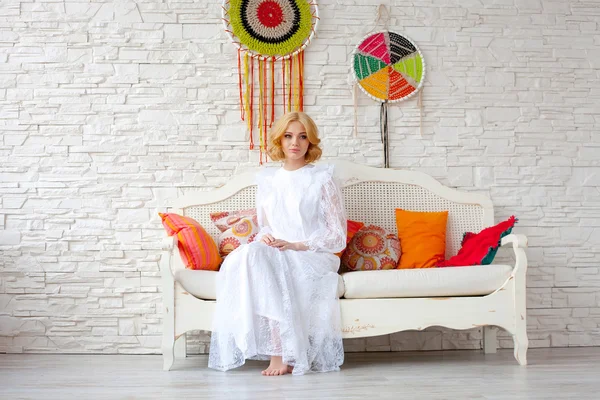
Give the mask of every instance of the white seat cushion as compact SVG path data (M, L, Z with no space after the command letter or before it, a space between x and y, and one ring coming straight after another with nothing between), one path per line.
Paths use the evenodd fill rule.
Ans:
M216 293L215 280L218 272L214 271L182 269L178 269L174 275L176 280L183 286L185 290L196 297L207 300L216 300ZM340 275L338 282L337 295L341 298L344 294L344 281Z
M506 265L480 265L476 266L439 268L391 270L365 271L355 271L342 274L344 280L345 290L344 297L348 299L371 298L431 297L470 296L490 294L500 287L510 277L513 267Z

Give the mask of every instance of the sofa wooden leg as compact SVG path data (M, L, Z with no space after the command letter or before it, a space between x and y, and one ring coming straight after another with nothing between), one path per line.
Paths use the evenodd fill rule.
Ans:
M163 335L162 342L163 364L163 369L166 371L170 370L173 365L175 352L175 333L174 324L175 324L173 311L174 307L172 305L164 307L163 320Z
M166 343L165 339L163 337L163 344L162 348L163 358L163 370L168 371L172 368L174 361L174 343L175 345L174 338L169 342L171 343Z
M523 366L527 365L527 361L528 339L526 329L526 325L524 322L517 325L516 333L513 335L514 349L514 356L518 363Z
M528 347L527 325L526 288L526 281L527 259L524 249L527 245L527 241L525 237L517 234L512 240L515 253L516 263L513 273L514 295L514 332L511 332L513 337L514 347L514 355L518 363L523 366L528 364L526 355Z
M162 257L159 264L163 283L163 307L162 311L163 321L163 336L162 340L163 368L166 372L172 368L174 360L175 332L175 298L174 293L175 281L170 267L172 250L176 247L176 237L166 238L164 245L165 253Z
M180 336L179 336L175 342L174 354L175 358L181 358L185 359L187 355L186 342L186 335L185 333Z
M492 354L497 352L497 329L493 326L483 326L483 345L485 354Z

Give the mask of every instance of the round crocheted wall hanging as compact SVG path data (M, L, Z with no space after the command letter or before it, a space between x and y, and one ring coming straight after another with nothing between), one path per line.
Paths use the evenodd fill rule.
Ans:
M353 70L355 79L362 91L378 102L397 102L405 100L415 95L421 87L424 81L425 69L425 62L422 54L416 45L406 37L391 31L382 31L367 35L356 48L353 57Z
M250 149L254 149L253 132L254 127L258 130L260 143L260 162L263 163L263 154L267 149L267 130L275 120L275 94L276 74L280 75L280 81L282 89L281 104L284 112L295 111L303 111L303 103L304 85L303 81L304 61L304 50L313 37L317 27L319 18L316 0L224 0L222 8L223 24L230 39L237 47L238 78L241 119L246 121L250 135ZM275 63L281 63L281 72L276 72ZM254 83L259 84L256 97Z
M406 100L417 94L423 85L425 74L425 62L422 54L416 45L406 37L386 29L382 31L368 34L355 49L352 60L353 64L352 70L356 83L353 90L355 113L354 127L357 132L357 105L356 86L373 99L381 103L380 112L380 122L381 138L384 148L384 167L389 168L388 104ZM378 7L377 23L385 13L389 20L389 13L384 5ZM420 96L418 101L420 113L422 104Z
M305 0L226 0L223 7L228 10L230 29L233 41L245 47L255 55L264 56L287 56L300 48L310 38L312 33L313 17L310 4Z

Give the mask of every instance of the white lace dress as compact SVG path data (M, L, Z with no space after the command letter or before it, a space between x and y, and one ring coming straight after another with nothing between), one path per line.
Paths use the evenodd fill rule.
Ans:
M339 258L333 254L342 250L346 244L346 218L341 190L333 178L333 165L306 165L296 171L288 171L282 168L266 168L257 175L258 189L256 199L258 222L261 229L255 241L239 247L226 257L217 276L217 300L210 348L209 367L224 371L243 365L246 359L269 360L272 355L282 356L284 363L294 366L293 374L297 375L312 371L322 372L339 370L344 358L341 331L341 320L337 295ZM268 246L259 240L266 233L290 242L303 242L310 247L308 251L280 250Z

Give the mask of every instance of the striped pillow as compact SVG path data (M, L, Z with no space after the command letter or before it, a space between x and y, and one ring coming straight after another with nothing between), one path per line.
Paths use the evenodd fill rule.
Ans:
M186 268L194 270L208 270L217 271L222 261L220 254L213 239L203 228L199 223L191 218L172 213L158 213L169 236L177 235L179 251Z

